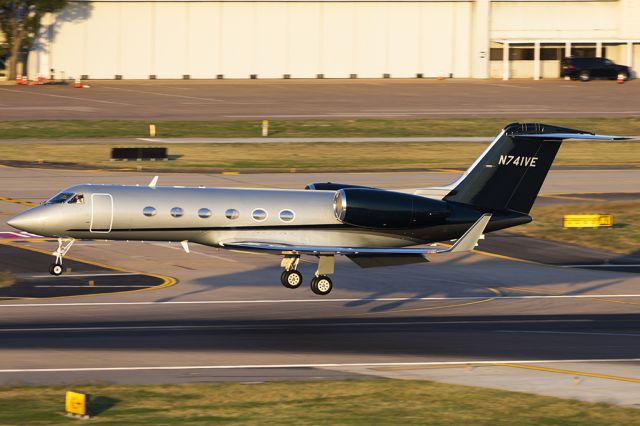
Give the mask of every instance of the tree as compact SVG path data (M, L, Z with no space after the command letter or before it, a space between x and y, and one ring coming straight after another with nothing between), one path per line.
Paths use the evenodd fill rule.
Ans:
M7 67L9 80L15 80L17 72L17 66L20 61L19 55L22 51L28 53L32 46L34 41L39 33L43 16L48 13L54 13L64 8L67 4L69 0L0 0L0 30L3 34L8 47ZM26 54L23 60L23 64L26 64Z

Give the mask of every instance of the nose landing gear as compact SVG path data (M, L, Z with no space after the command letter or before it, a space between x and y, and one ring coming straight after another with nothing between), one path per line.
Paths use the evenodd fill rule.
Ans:
M49 266L49 273L53 275L57 276L61 275L63 271L62 262L63 258L68 252L75 241L76 240L72 238L68 239L58 238L58 246L57 250L52 253L55 257L55 262Z

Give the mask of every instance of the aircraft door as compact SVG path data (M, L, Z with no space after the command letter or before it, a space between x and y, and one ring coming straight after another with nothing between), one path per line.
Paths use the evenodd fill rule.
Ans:
M111 194L101 193L91 195L91 213L90 232L95 233L109 233L111 230L113 222L113 199Z

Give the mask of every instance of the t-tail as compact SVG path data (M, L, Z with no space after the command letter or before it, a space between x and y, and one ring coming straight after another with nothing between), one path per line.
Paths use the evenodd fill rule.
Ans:
M617 140L629 138L614 136L598 135L588 132L539 123L513 123L506 126L491 144L458 180L446 188L450 190L443 200L473 206L474 208L503 211L507 210L528 214L532 207L563 140L569 139Z

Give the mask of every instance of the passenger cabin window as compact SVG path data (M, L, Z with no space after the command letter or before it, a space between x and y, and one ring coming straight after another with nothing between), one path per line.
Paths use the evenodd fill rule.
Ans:
M156 215L157 211L154 207L148 206L143 209L143 214L148 217L151 217Z
M204 219L209 218L212 214L211 210L210 210L206 208L202 208L198 210L198 215L199 217Z
M182 208L178 207L173 207L170 212L173 217L177 218L183 216L184 213Z
M280 220L284 222L290 222L294 220L295 216L294 212L290 210L282 210L279 215Z
M239 218L240 215L238 210L234 209L229 209L225 211L225 217L230 220L234 220Z
M266 211L262 209L256 209L252 211L252 216L255 221L263 221L267 219L267 215L268 216Z

